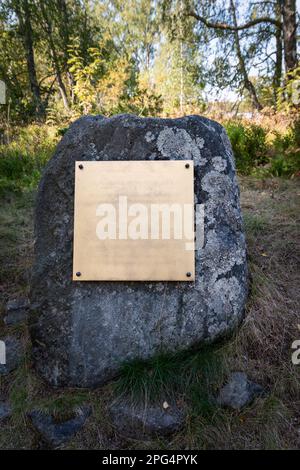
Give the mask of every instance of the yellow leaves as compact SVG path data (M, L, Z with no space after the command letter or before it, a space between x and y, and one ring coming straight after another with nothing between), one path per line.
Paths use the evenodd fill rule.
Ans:
M129 66L128 62L124 59L119 59L113 66L106 74L103 78L98 84L97 89L98 94L99 92L100 104L104 110L109 109L109 110L118 106L121 96L124 94L126 81L130 78Z
M80 112L85 114L95 112L107 115L113 114L117 112L133 112L140 115L148 115L155 114L161 110L161 98L149 89L149 84L145 78L145 87L140 82L139 77L136 73L135 65L125 57L116 56L113 54L109 55L109 37L102 39L98 47L89 48L88 53L90 58L89 63L85 64L82 58L78 41L71 46L69 50L71 57L69 61L71 71L74 77L74 83L72 90L76 98L76 107Z

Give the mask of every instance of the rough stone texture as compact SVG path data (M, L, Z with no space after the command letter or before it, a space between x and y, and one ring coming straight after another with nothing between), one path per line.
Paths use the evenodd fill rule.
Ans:
M4 318L4 323L8 326L10 326L18 324L26 321L28 313L29 305L28 299L24 297L16 299L15 299L8 301L7 305L6 306L6 314Z
M0 364L0 376L8 374L12 371L18 367L21 362L24 353L23 346L20 340L15 337L11 336L8 336L0 338L1 341L4 341L6 348L6 364Z
M33 354L36 370L54 386L97 386L116 375L122 362L137 358L148 359L160 350L171 351L184 349L213 340L233 330L242 319L247 292L246 252L233 155L225 130L216 122L197 116L174 119L144 119L126 114L107 118L100 116L82 118L74 122L58 146L55 154L47 166L39 188L35 219L36 246L31 291L31 334L33 342ZM128 160L194 159L195 167L195 202L205 204L205 246L196 252L196 282L72 282L73 207L74 189L74 161L79 160Z
M12 411L10 405L6 402L0 402L0 423L11 416Z
M141 439L146 437L163 436L171 434L180 430L184 424L185 417L183 412L173 405L164 410L162 406L144 405L136 404L134 405L129 402L123 400L114 403L110 406L109 411L111 418L113 424L122 436L137 439Z
M6 307L6 313L11 313L12 311L21 310L19 309L27 310L29 306L29 302L27 298L25 297L18 297L20 298L11 299L7 302Z
M37 410L33 410L28 414L33 426L46 442L55 447L56 447L70 440L83 426L86 420L91 415L91 409L88 405L77 409L75 413L75 417L64 422L56 423L51 415L43 411Z
M24 310L17 310L8 314L4 317L4 323L8 326L13 326L17 325L21 323L25 323L27 320L28 316L26 311Z
M249 404L254 400L256 396L262 395L264 391L263 387L249 380L246 374L241 372L236 372L231 374L229 378L228 383L221 389L217 398L218 405L229 407L235 410L239 410L245 406Z

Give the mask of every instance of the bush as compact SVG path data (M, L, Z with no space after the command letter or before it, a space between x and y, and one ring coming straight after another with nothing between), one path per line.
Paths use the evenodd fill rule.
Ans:
M246 125L240 122L229 121L225 126L232 146L236 161L237 168L241 174L250 174L252 169L258 166L263 165L268 162L267 152L268 148L266 140L267 132L263 127L255 124L250 124Z
M293 124L291 128L293 139L293 143L298 149L300 146L300 118L298 118Z
M267 170L268 174L275 176L285 176L290 177L296 174L300 171L300 120L296 120L292 125L285 133L281 134L277 131L274 131L275 137L272 143L272 152L271 150L272 157L270 158L269 167Z
M245 175L251 174L258 176L292 177L300 172L300 120L296 120L284 133L274 130L270 132L262 126L255 124L246 124L239 121L228 121L225 125L232 146L238 172Z
M10 191L19 192L25 189L32 189L36 187L39 181L42 170L52 154L58 139L58 136L55 128L47 126L42 126L33 125L23 128L14 130L14 139L8 144L4 145L0 145L0 192Z
M273 130L269 133L266 128L260 125L231 120L225 124L235 156L237 169L240 174L260 176L292 177L300 173L300 119L297 119L285 132ZM0 195L8 191L21 192L27 189L35 189L38 184L43 168L53 153L57 142L66 131L68 127L59 127L51 125L31 125L26 127L14 129L13 138L9 143L0 145Z

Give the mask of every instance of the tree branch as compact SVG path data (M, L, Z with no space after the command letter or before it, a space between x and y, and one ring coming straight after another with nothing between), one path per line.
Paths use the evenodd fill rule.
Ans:
M203 17L199 15L195 12L190 10L191 11L187 11L186 15L194 18L204 24L206 27L216 29L231 31L238 31L250 28L258 24L265 23L270 23L274 25L278 28L282 29L282 23L275 19L268 17L263 17L252 20L242 25L234 26L226 23L218 22L214 23Z

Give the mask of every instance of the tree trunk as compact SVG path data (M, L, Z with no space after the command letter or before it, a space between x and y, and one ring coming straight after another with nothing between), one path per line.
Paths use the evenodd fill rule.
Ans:
M22 2L16 2L15 7L16 14L19 21L20 31L23 40L26 56L28 75L31 90L34 98L35 104L35 109L38 117L43 117L45 112L44 107L42 103L40 90L37 78L34 55L33 42L33 38L31 20L30 7L27 0L23 0Z
M60 27L63 42L64 54L64 68L67 72L67 78L70 89L71 101L73 104L74 100L74 96L73 89L75 84L74 75L70 72L68 63L69 57L68 49L70 45L70 27L69 14L68 7L65 0L58 0L58 7L60 12L60 16L62 20L62 23Z
M284 55L285 67L286 73L290 72L297 67L297 39L296 16L296 0L281 0L282 6L283 32L284 51Z
M69 110L69 104L66 89L64 84L62 80L61 74L59 71L56 73L58 85L63 102L64 106L66 110Z
M43 0L40 1L40 6L43 18L45 22L45 27L47 32L48 40L49 45L51 53L53 65L54 67L58 85L63 102L65 109L69 110L69 106L67 94L65 86L63 82L62 76L59 63L53 38L52 29L52 25L51 21L48 16L43 3Z
M261 110L262 106L258 99L255 88L252 82L250 81L241 49L238 29L233 32L234 36L234 41L239 65L240 73L242 74L244 85L250 95L252 102L254 106L257 110ZM234 26L237 27L237 22L235 6L233 0L230 0L231 9L232 13Z
M274 101L276 107L277 98L277 94L278 90L281 85L282 71L283 45L282 38L282 28L276 27L275 37L276 45L276 55L274 72L273 79ZM281 0L277 0L276 7L275 6L276 12L276 18L281 22Z

